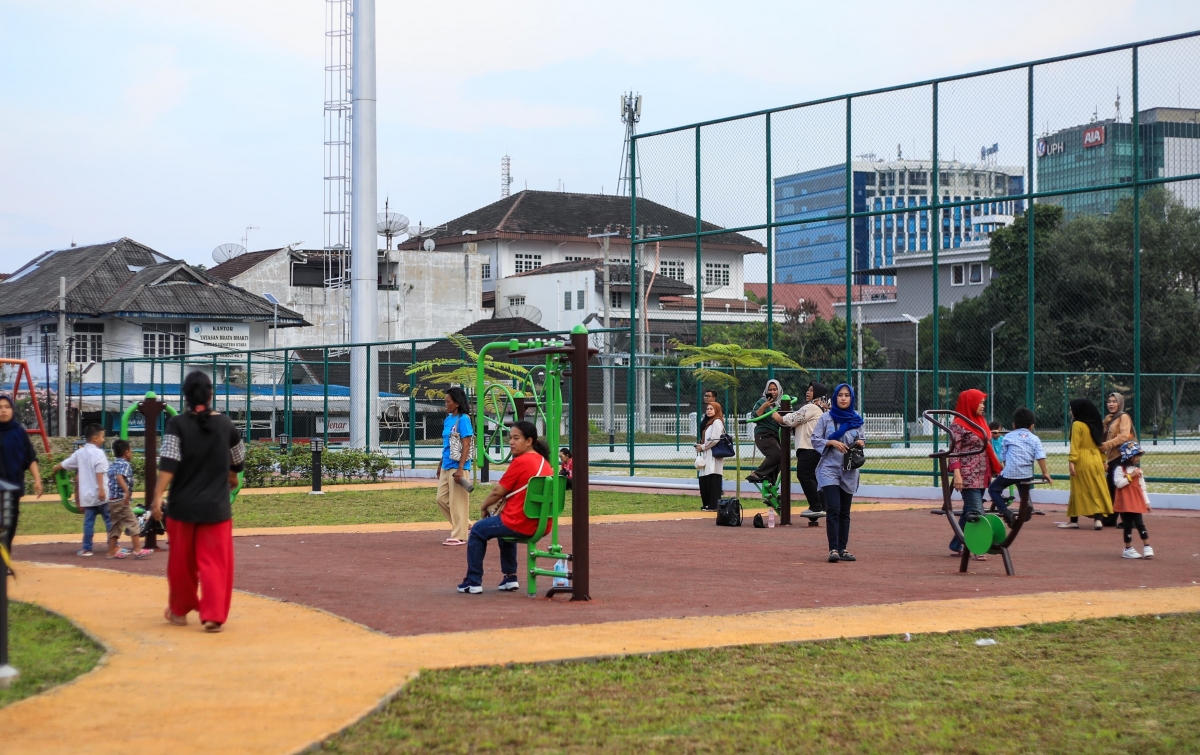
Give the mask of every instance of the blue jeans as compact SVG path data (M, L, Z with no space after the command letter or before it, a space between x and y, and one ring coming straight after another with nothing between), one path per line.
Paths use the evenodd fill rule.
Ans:
M983 494L984 490L981 488L962 488L961 493L963 504L962 509L962 513L959 518L959 522L960 528L964 523L967 515L972 512L982 514L983 512ZM957 552L961 551L963 545L956 535L951 541L949 546L950 550Z
M1007 478L1002 475L997 475L992 481L988 488L988 493L992 501L1000 511L1004 512L1008 510L1007 504L1004 500L1003 495L1005 489L1019 482L1026 482L1031 478L1025 478L1020 480L1016 480Z
M504 537L525 537L503 524L499 515L495 515L479 520L471 527L467 547L467 568L466 583L478 586L482 584L483 564L486 553L488 540ZM517 571L517 544L511 541L500 540L499 544L501 568L505 575L515 575Z
M91 552L93 549L94 524L97 514L102 516L105 527L105 537L107 541L107 532L111 525L108 504L103 504L99 506L84 507L82 511L84 516L83 529L82 550Z

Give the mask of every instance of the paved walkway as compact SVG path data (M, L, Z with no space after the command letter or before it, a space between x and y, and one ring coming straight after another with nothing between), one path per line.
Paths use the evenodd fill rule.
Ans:
M173 628L160 620L166 585L159 578L112 571L22 563L13 598L36 603L68 616L109 650L95 671L43 694L0 709L0 753L221 753L230 755L299 752L370 713L422 669L585 658L755 643L787 642L908 632L938 632L1120 615L1200 611L1200 587L1039 594L700 617L497 630L390 638L320 611L244 593L236 594L227 631L209 636L195 626ZM110 714L117 694L140 702L127 716ZM161 708L163 726L137 725L142 713Z

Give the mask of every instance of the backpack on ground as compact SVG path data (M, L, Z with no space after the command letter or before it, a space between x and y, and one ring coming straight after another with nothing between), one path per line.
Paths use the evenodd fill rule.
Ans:
M721 498L718 504L716 522L718 526L740 527L742 522L742 512L740 501L735 498Z

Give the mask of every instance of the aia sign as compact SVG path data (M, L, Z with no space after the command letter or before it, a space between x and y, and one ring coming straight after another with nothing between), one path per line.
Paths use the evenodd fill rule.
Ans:
M1090 148L1103 145L1105 142L1105 126L1097 126L1084 130L1082 140L1084 148Z

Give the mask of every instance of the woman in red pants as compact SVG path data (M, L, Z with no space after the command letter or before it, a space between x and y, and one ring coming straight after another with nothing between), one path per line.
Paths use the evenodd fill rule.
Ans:
M166 426L161 449L157 482L152 508L153 518L163 521L163 494L169 489L170 506L165 516L170 545L167 570L169 601L163 617L174 625L187 625L187 613L197 610L206 632L219 632L227 619L232 595L234 566L230 491L243 467L245 451L239 432L228 417L212 411L212 382L203 372L192 372L185 378L182 389L188 411L169 420Z

